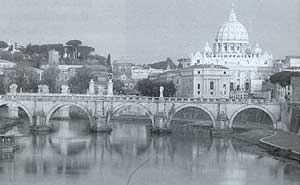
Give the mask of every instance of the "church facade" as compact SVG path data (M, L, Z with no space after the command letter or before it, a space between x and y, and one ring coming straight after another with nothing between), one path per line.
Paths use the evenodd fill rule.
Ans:
M182 65L185 67L189 67L197 65L220 65L228 68L227 74L231 75L230 86L230 91L244 91L247 93L254 93L254 91L262 91L262 82L272 74L273 70L273 57L265 51L264 53L257 43L253 48L251 42L250 44L248 33L244 25L239 22L233 8L232 8L228 19L220 28L217 33L216 38L211 48L208 42L202 50L190 55L190 60L186 60Z

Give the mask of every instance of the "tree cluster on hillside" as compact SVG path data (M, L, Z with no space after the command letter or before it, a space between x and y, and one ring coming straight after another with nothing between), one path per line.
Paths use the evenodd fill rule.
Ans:
M22 52L18 52L12 53L8 51L4 51L0 50L0 58L4 60L8 60L9 61L18 63L21 62L25 61L24 56Z
M48 53L49 51L54 49L54 50L58 51L60 55L62 55L64 51L64 47L63 44L49 44L37 45L33 45L30 43L24 48L23 52L28 58L32 58L34 56L38 56L48 58Z
M176 88L174 83L170 81L171 82L156 82L148 79L145 79L138 81L137 88L140 93L144 96L157 97L160 95L160 86L162 86L164 87L164 91L163 93L164 97L170 97L174 96L176 92Z

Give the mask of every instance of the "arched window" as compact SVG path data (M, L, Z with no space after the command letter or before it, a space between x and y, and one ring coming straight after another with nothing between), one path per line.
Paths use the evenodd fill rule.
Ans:
M234 90L234 83L232 81L230 84L230 90Z
M214 88L214 82L212 80L210 83L210 89L213 90Z
M245 85L245 90L249 90L250 88L250 86L248 82L246 82Z

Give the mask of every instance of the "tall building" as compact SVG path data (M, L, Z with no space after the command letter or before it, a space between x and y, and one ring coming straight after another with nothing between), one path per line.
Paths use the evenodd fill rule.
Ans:
M256 82L260 83L262 81L273 73L272 66L273 68L272 56L265 52L264 53L257 43L254 48L250 43L248 33L244 25L239 22L233 8L230 12L228 20L221 26L217 33L216 38L211 48L208 42L200 53L198 52L190 56L190 61L188 60L182 61L189 64L183 64L184 67L198 65L206 65L208 64L221 65L228 68L227 74L232 76L231 82L230 80L232 90L238 90L250 92L253 85L257 87Z

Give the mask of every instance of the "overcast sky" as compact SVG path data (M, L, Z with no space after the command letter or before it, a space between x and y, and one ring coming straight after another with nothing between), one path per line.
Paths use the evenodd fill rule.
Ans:
M111 53L113 60L140 63L146 63L159 61L169 57L175 60L182 57L187 57L191 54L201 50L207 41L212 45L219 28L228 17L231 6L232 0L1 0L0 27L1 40L19 43L26 46L29 42L33 44L56 43L64 43L71 39L79 39L86 45L95 47L97 53L104 55ZM250 41L254 44L259 43L262 49L272 53L275 58L283 57L287 55L300 55L300 9L299 0L235 0L234 5L238 20L246 27L249 33Z

